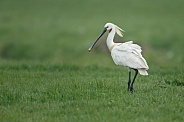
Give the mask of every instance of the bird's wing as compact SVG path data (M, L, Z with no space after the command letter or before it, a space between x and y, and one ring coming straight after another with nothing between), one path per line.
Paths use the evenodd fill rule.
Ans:
M111 52L111 55L115 63L115 64L119 65L123 65L131 68L140 69L149 69L149 68L145 59L143 58L141 53L142 51L140 46L136 44L132 44L134 43L131 41L124 43L120 43L113 48Z
M141 52L142 52L142 50L140 46L136 44L133 44L133 41L128 41L130 42L125 42L125 44L126 44L132 48L134 48L136 51Z

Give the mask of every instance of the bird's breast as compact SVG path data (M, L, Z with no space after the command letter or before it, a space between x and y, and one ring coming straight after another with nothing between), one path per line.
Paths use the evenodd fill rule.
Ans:
M111 52L113 48L118 44L115 43L113 44L109 47L109 51Z

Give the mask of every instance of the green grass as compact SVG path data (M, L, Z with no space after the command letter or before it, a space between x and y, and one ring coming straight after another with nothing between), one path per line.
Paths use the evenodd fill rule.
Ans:
M135 83L135 93L133 94L127 91L127 79L128 75L126 69L115 67L101 67L96 65L86 66L51 64L46 63L44 64L30 64L28 65L24 63L16 65L18 64L8 64L4 64L0 66L0 114L0 121L110 121L163 121L183 121L184 108L183 81L184 76L181 69L179 68L174 71L171 69L163 70L159 68L156 70L150 71L150 74L147 78L139 75Z
M184 64L183 46L184 44L183 28L184 16L183 0L159 0L149 1L141 0L137 1L125 0L95 0L91 1L79 0L75 1L61 0L33 0L29 1L21 0L1 0L0 3L0 122L41 121L46 121L50 122L57 121L80 121L88 121L143 122L175 122L180 122L184 121L184 96L183 92L184 88ZM116 36L114 41L121 41L132 40L143 48L143 55L147 61L150 68L148 77L138 75L134 88L136 93L132 94L127 91L127 84L128 76L126 68L115 66L105 45L106 33L96 45L92 52L88 53L87 49L101 32L106 22L112 22L116 24L126 31L123 38Z

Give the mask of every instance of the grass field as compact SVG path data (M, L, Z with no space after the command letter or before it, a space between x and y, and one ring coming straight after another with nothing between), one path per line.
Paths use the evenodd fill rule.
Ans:
M163 0L147 1L141 0L137 1L123 0L112 1L98 0L89 1L81 0L76 1L58 0L34 0L30 1L20 0L1 0L0 3L0 122L7 122L44 121L48 122L59 121L84 122L88 121L131 122L184 122L184 63L183 47L184 45L183 27L184 15L183 0L171 1L173 0ZM106 47L105 40L107 34L99 41L92 52L88 53L87 49L100 33L106 22L112 22L116 24L126 31L123 38L116 36L114 41L121 41L132 40L142 46L143 50L143 55L147 61L149 66L149 76L146 77L138 75L134 86L135 92L132 94L127 91L127 86L128 74L126 68L115 66Z
M3 121L110 121L134 121L138 122L147 121L183 121L184 117L183 116L184 111L183 78L184 78L182 70L178 67L174 73L172 68L165 71L165 69L156 69L150 73L149 77L141 77L140 75L135 84L135 92L134 94L127 92L127 72L120 72L121 68L115 67L100 67L96 65L87 66L83 67L74 65L72 66L68 65L44 64L30 64L28 65L23 63L21 64L4 64L0 66L0 76L1 82L0 91L1 95L0 104L0 120ZM160 71L158 75L158 70Z

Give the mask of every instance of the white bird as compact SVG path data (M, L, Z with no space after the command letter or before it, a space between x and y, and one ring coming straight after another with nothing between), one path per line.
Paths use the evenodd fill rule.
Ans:
M149 68L145 59L143 58L141 53L142 51L140 46L136 44L133 44L133 41L129 41L124 43L114 43L114 41L113 40L116 33L120 36L123 37L123 34L124 30L123 30L114 24L112 23L106 23L103 31L99 36L89 48L88 51L90 52L96 43L100 38L106 31L110 31L109 32L106 42L109 50L111 54L113 60L116 65L124 66L128 68L128 72L129 76L128 81L128 89L131 93L132 92L134 91L133 86L135 80L138 73L138 72L142 75L148 75L147 71ZM135 74L132 81L131 80L131 70L132 68L135 72Z

